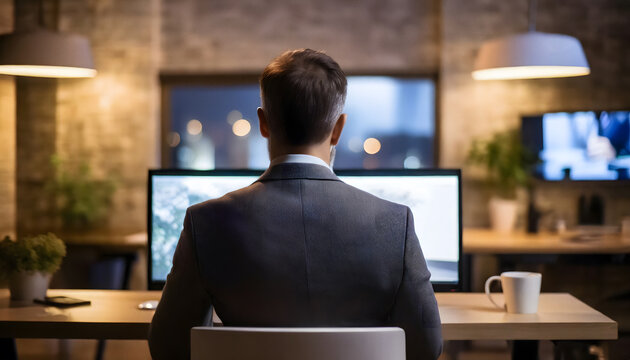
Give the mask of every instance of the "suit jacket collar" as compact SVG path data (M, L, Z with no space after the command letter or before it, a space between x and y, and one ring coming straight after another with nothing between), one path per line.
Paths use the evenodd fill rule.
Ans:
M320 165L304 163L282 163L271 167L266 170L257 181L263 182L271 180L296 179L310 179L319 180L342 181L329 169Z

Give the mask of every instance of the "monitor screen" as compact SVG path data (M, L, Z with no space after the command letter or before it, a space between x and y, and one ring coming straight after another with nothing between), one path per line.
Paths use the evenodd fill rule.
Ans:
M578 112L558 112L522 118L522 136L524 145L534 154L538 156L540 162L535 172L538 177L547 180L628 180L630 167L630 111L582 111Z
M336 172L342 181L384 199L409 206L413 213L416 232L431 274L431 280L436 290L460 290L461 278L461 184L459 170L421 170L341 170ZM189 206L206 200L220 197L229 192L249 185L257 180L262 171L248 170L218 170L206 171L184 170L150 170L149 175L149 201L148 224L149 244L148 271L150 288L158 290L162 287L171 268L173 255L180 235L186 210Z

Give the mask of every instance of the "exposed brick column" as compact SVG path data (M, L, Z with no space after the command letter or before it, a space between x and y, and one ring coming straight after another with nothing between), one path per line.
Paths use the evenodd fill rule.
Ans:
M52 197L45 187L46 183L54 174L50 159L51 155L55 153L56 135L56 96L57 80L22 77L16 79L16 165L17 229L18 235L25 235L43 231L52 230L54 222L51 216L53 212L53 204Z
M21 77L17 77L15 81L15 89L16 105L15 109L16 123L16 206L17 230L18 236L37 233L54 229L54 220L52 216L53 204L52 198L45 187L46 182L53 176L53 168L50 161L50 156L56 152L56 106L57 80L53 79ZM16 0L14 4L15 28L21 30L31 28L37 24L38 1L30 0ZM44 11L47 21L50 14L49 9L46 5Z
M15 116L15 84L13 76L6 76L2 75L0 78L0 237L9 234L13 234L15 230ZM0 33L6 33L12 31L13 27L13 0L0 0Z

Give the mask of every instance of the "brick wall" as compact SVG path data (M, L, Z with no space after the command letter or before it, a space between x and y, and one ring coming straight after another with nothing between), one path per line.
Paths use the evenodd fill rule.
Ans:
M554 1L539 1L537 30L574 36L582 42L592 73L585 77L554 79L499 81L474 81L470 75L476 53L484 40L527 30L527 1L521 1L445 0L443 12L443 46L441 54L442 102L442 129L441 150L442 164L446 166L459 166L465 156L470 137L484 136L493 131L519 125L520 115L557 110L568 110L622 108L630 106L630 29L627 25L627 17L630 13L630 3L613 0L560 2Z
M349 72L383 71L406 72L439 72L441 131L440 138L441 166L461 167L471 139L518 124L521 113L590 108L630 108L630 34L626 22L630 10L627 2L611 0L559 2L547 0L539 1L538 26L539 31L564 33L578 37L582 41L592 69L592 76L570 79L476 82L469 77L475 54L482 42L492 37L527 30L527 1L447 0L332 1L183 0L179 1L146 0L132 1L65 0L61 3L58 27L62 30L82 34L90 38L99 75L95 79L58 81L55 87L54 150L74 163L86 158L98 177L113 175L118 179L118 187L109 227L118 231L145 229L146 168L159 165L159 73L248 72L261 70L270 59L285 49L304 47L327 50ZM559 211L573 216L577 196L583 192L601 191L610 202L606 220L613 223L630 207L628 186L579 185L561 186L542 184L539 196L553 200ZM472 227L487 224L485 204L488 195L474 179L465 183L465 224ZM10 105L2 105L0 123L2 155L11 158L10 133L14 126ZM0 164L0 194L11 200L12 165L10 160ZM0 101L11 102L12 80L0 78ZM11 0L0 0L0 28L10 19ZM0 219L11 221L12 205L1 204Z
M55 228L54 200L50 192L46 188L48 181L53 177L54 173L50 158L55 153L56 133L56 119L55 115L57 79L26 77L20 77L15 79L16 85L16 190L17 231L19 236L43 232Z
M15 226L15 112L15 86L13 77L7 76L0 76L0 238L13 231ZM13 29L13 0L0 0L0 33L9 32Z
M90 39L98 75L92 79L59 81L57 99L57 151L63 158L73 162L88 161L96 178L113 177L117 187L108 227L119 231L146 230L146 187L147 169L159 165L158 143L159 135L159 90L158 83L159 37L159 0L121 0L105 1L65 0L61 2L60 30L82 34Z
M474 81L470 75L476 53L484 40L527 30L527 1L444 0L442 14L441 87L441 118L442 132L440 142L441 166L462 166L471 141L474 137L485 137L493 132L520 125L520 114L533 114L556 110L615 109L630 108L630 29L627 25L627 19L630 14L630 3L616 0L559 2L550 0L538 1L537 31L567 34L578 38L582 43L591 68L591 75L577 78L501 81ZM582 193L600 193L607 201L606 222L617 225L623 215L630 215L630 189L628 185L594 183L588 184L559 184L540 183L538 195L547 205L552 204L557 213L566 217L570 225L575 223L577 198ZM490 193L482 191L477 181L467 181L464 188L464 224L470 226L487 225L486 199Z
M328 0L295 1L277 0L260 1L256 0L216 0L212 1L196 0L162 1L162 15L161 38L162 54L161 71L223 71L262 70L270 60L285 50L308 47L325 51L336 59L344 69L351 71L374 70L436 71L438 64L439 0L348 0L344 1Z
M6 76L0 76L0 200L0 236L13 231L15 224L15 118L15 87L13 78Z

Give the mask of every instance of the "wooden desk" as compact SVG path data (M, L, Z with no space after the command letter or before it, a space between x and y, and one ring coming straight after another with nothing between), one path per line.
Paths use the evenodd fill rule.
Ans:
M569 294L563 293L545 293L540 296L538 314L509 314L495 307L489 301L484 293L437 293L436 297L438 302L443 330L443 336L445 340L606 340L617 339L617 323ZM502 294L492 294L497 297L499 303L503 303Z
M0 338L54 338L77 339L146 339L149 325L153 316L154 311L140 310L136 307L141 302L149 300L158 300L161 296L160 291L129 291L107 290L48 290L48 296L63 295L92 301L91 306L86 306L63 309L35 304L22 305L18 304L12 304L9 300L9 293L7 289L0 289Z
M103 248L108 250L129 251L134 251L146 249L148 241L148 236L146 232L140 232L127 234L123 234L106 232L65 232L58 235L68 246Z
M480 229L468 228L463 230L463 253L468 254L630 254L630 238L624 238L617 234L603 235L595 239L584 239L574 238L579 234L573 233L568 233L561 235L549 233L529 234L522 232L516 232L504 234L487 229Z
M552 339L557 340L609 340L617 338L617 323L568 294L541 294L539 313L530 315L518 315L508 314L497 309L485 298L485 294L473 293L438 293L437 297L442 321L444 340L475 340L482 339L515 340L529 339L534 340ZM160 291L108 291L86 290L50 290L48 295L63 295L91 300L92 306L71 308L65 310L33 304L22 307L11 307L8 298L8 291L4 288L0 293L0 338L26 338L121 339L146 339L149 325L153 315L152 311L137 310L137 306L140 302L160 298Z

